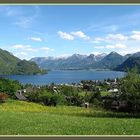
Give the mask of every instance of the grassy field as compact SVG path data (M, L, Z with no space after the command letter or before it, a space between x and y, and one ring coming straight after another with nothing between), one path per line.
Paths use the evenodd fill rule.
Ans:
M132 119L131 114L119 113L115 113L109 112L99 109L89 109L77 107L60 106L54 107L48 107L33 103L26 102L22 101L16 101L10 100L6 103L2 104L0 104L0 135L139 135L140 133L140 119L138 118L133 118ZM123 117L126 116L125 118Z

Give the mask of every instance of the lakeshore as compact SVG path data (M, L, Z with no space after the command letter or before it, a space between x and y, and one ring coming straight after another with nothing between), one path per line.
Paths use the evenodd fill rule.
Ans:
M72 70L62 71L58 70L56 71L49 71L48 74L40 75L14 75L2 76L2 77L14 80L17 80L23 84L43 85L45 85L53 83L57 84L72 83L78 83L82 80L102 80L110 78L111 79L118 78L122 78L125 74L125 72L111 71L103 71L85 70L76 70L70 71Z

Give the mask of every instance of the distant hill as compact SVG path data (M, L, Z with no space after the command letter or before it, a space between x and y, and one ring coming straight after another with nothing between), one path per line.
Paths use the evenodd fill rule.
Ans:
M37 63L41 68L56 69L112 69L116 67L118 65L122 63L123 63L126 58L115 52L111 52L110 54L106 55L105 53L97 55L91 54L87 56L88 55L73 54L73 55L66 58L62 58L48 57L45 58L45 57L32 58L31 61L33 61Z
M98 62L96 67L107 69L112 69L116 67L118 65L124 62L125 61L125 57L124 57L116 52L112 52L105 57L99 62Z
M14 55L7 51L0 49L0 75L18 74L32 74L45 73L46 71L40 69L36 63L34 62L27 61L25 60L21 60L18 58L14 56Z
M0 49L0 72L1 76L3 74L8 74L12 73L13 70L15 66L20 60L20 59L14 56L10 53L7 51Z
M22 75L26 74L24 75L38 74L45 73L46 71L45 70L41 70L35 62L31 62L24 60L22 60L18 62L15 66L12 73Z
M92 66L94 65L106 56L106 54L102 54L98 55L91 54L88 56L86 55L74 54L68 57L56 58L58 57L36 57L31 59L30 61L34 61L35 62L42 68L47 69L52 69L50 70L55 69L59 70L66 69L64 70L69 69L86 69L94 67Z
M121 64L117 66L114 70L121 71L127 71L127 69L131 69L135 67L135 65L138 69L140 73L140 57L134 57L135 55L131 57L130 57L125 61Z
M68 57L60 57L62 58L54 57L36 57L31 59L30 61L33 61L37 63L40 67L44 69L57 70L69 70L88 69L105 69L116 70L125 71L126 69L126 67L131 68L135 66L136 64L139 68L139 64L140 52L138 52L131 54L127 54L123 56L119 54L116 52L112 52L108 54L109 55L103 53L103 54L96 55L92 54L88 55L74 54Z
M29 61L25 60L21 60L9 52L4 50L0 49L0 75L19 74L23 74L21 75L28 74L38 74L47 73L48 68L50 70L64 70L93 69L108 69L122 71L126 71L128 67L130 69L136 66L140 69L140 52L139 52L132 54L127 54L124 56L121 55L116 52L112 52L107 55L105 53L97 55L92 54L88 55L74 54L68 57L37 57L33 58ZM43 69L47 69L47 70L43 70Z

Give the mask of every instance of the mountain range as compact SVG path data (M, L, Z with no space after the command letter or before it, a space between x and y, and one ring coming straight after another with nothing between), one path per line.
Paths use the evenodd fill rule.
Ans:
M0 75L4 75L17 74L23 75L28 74L26 75L31 74L45 73L47 71L45 70L40 69L38 65L34 62L29 61L25 60L21 60L9 52L5 50L0 49Z
M128 58L135 57L140 57L140 52L139 52L132 54L127 54L124 56L123 56L116 52L112 52L108 54L103 53L98 55L91 54L89 55L74 54L68 57L36 57L31 59L30 61L33 61L37 63L41 68L53 70L68 70L85 69L105 69L118 70L122 70L119 68L122 67L123 63L125 64L125 61L130 61L130 59ZM126 64L125 67L127 66ZM119 65L120 67L118 67ZM128 62L127 63L128 65ZM128 66L129 68L129 65Z
M72 56L66 57L36 57L31 59L30 61L34 61L35 62L42 68L47 69L84 69L89 68L93 66L91 65L97 64L95 63L99 61L106 56L106 54L102 54L98 55L91 54L88 56L89 55L73 54Z
M39 74L46 73L47 71L43 69L52 70L70 70L89 69L99 69L97 70L106 69L122 71L126 71L128 68L130 69L136 66L137 66L140 71L140 52L139 52L132 54L128 54L124 56L121 55L116 52L112 52L108 54L103 53L98 55L91 54L89 55L74 54L70 56L66 57L36 57L31 59L30 61L24 60L19 59L9 52L5 50L0 49L0 75L15 74L25 75L32 74Z

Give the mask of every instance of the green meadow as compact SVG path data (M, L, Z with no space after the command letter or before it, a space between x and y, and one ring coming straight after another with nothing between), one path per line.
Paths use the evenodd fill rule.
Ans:
M22 101L10 100L9 99L6 103L0 104L0 135L139 135L140 133L140 120L138 116L133 116L133 114L122 113L118 113L106 111L102 109L92 108L86 108L70 106L62 106L52 107L44 106L39 104Z

